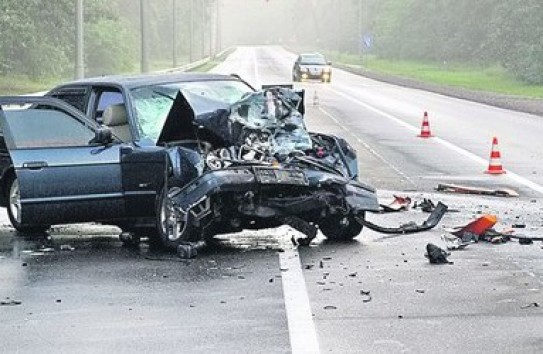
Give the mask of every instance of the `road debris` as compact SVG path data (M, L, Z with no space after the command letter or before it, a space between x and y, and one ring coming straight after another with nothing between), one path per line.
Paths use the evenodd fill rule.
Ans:
M534 307L536 308L540 306L539 303L535 302L525 305L521 306L521 309L525 309L529 308Z
M74 251L75 249L75 248L68 244L64 244L60 246L60 250L63 251Z
M185 242L180 244L177 248L177 254L179 258L184 259L191 259L196 257L198 253L198 251L202 250L205 246L205 242L204 241L200 241L198 242Z
M480 187L468 186L452 184L440 184L435 188L437 192L438 191L453 193L482 195L504 197L519 197L519 193L511 189L506 188L496 189L492 189Z
M423 212L432 213L436 206L432 201L432 200L424 198L422 202L418 203L416 201L413 207L415 209L420 208Z
M407 196L405 196L393 195L394 199L392 202L386 205L384 204L380 204L381 210L382 208L381 212L386 213L394 212L405 211L409 210L411 203L411 198Z
M427 220L420 225L418 225L414 222L407 223L395 228L385 227L374 224L362 218L357 217L357 221L364 226L365 226L374 231L385 234L407 234L416 233L429 230L435 227L439 223L449 207L439 201L434 211L430 215Z
M429 242L426 246L427 253L424 255L430 260L428 261L432 264L455 264L452 262L448 261L447 256L448 258L449 253L437 246Z
M484 234L488 230L494 226L497 222L497 218L495 215L485 214L479 218L469 223L465 226L457 228L458 229L450 233L460 238L465 242L478 241L480 236Z
M329 306L325 306L324 309L327 310L336 310L337 308L336 306L328 305Z
M14 306L21 305L22 303L22 301L10 299L11 298L7 298L4 300L0 301L0 306Z
M452 250L461 250L466 248L469 244L469 242L465 242L460 238L456 236L449 234L443 234L441 238L445 242L447 250L451 251Z
M519 238L518 241L520 245L529 245L533 244L533 240L529 238L525 237L521 237L523 238Z
M372 301L371 291L361 290L360 291L360 295L364 297L362 300L364 303L368 303L368 302Z

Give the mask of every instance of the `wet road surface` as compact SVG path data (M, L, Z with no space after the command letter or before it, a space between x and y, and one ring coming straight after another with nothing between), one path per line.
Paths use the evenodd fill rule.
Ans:
M492 178L481 173L485 166L438 142L416 140L412 131L364 105L382 102L382 96L365 102L365 95L390 95L390 100L407 100L411 103L394 102L385 113L408 117L409 124L418 124L418 114L411 105L416 99L428 100L424 93L384 86L335 71L331 85L305 83L309 108L307 122L311 129L345 136L359 152L362 179L378 187L383 204L391 200L394 193L408 194L415 200L441 200L455 211L447 214L439 228L422 234L388 237L366 230L352 243L331 243L319 236L310 247L295 247L289 239L301 236L288 227L224 236L193 260L183 261L172 254L155 252L144 243L137 248L126 248L118 239L119 229L89 224L53 228L48 237L27 237L16 234L10 226L4 210L0 210L0 301L0 351L4 353L142 352L203 353L329 353L476 352L534 353L543 351L543 251L541 242L524 246L515 241L495 246L480 241L450 255L451 265L430 265L424 255L427 242L443 247L444 228L462 225L486 212L498 215L497 229L504 229L515 223L527 225L518 232L541 237L543 200L540 193L508 177ZM289 82L291 55L274 47L238 49L220 70L239 73L253 83ZM432 191L437 180L509 186L521 191L521 198L511 199L444 194ZM370 215L370 220L393 226L413 220L421 222L428 216L417 209L390 215ZM525 154L511 150L518 163L515 172L538 183L539 173L531 171L531 159L538 161L531 149ZM472 138L473 146L450 136L446 137L471 153L483 157L489 148L486 139ZM473 104L432 97L438 110L472 110ZM317 90L320 106L311 105ZM436 131L445 131L442 125L436 121ZM481 137L489 132L478 126Z

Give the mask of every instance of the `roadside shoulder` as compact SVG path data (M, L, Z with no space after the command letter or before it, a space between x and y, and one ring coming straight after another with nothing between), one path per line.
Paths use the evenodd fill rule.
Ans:
M395 76L376 72L361 68L360 66L356 66L337 63L335 66L343 70L375 80L411 88L419 89L444 95L456 98L468 100L497 107L543 116L543 99L532 98L480 91L464 89L462 88L429 83L409 78Z

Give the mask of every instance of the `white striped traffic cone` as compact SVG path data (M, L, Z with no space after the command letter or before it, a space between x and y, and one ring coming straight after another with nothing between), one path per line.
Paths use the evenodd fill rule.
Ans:
M500 152L498 148L498 141L497 137L494 137L493 140L491 153L490 157L489 164L487 171L485 171L485 173L495 175L503 174L507 172L503 169L501 162L501 156Z
M318 107L320 105L320 101L319 99L317 90L314 91L313 100L313 106Z
M427 138L432 137L429 124L428 113L426 112L424 112L423 120L421 128L421 133L417 136L423 138Z

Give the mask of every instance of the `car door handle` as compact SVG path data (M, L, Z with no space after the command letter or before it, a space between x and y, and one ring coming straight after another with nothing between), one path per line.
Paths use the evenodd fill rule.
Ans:
M22 167L27 169L34 170L39 170L43 168L48 166L48 164L44 161L30 161L32 162L27 162L23 163Z

